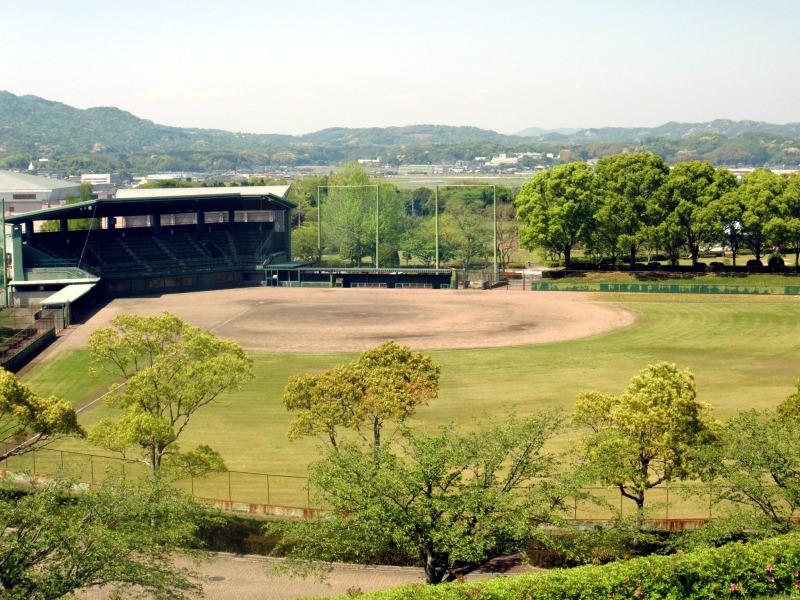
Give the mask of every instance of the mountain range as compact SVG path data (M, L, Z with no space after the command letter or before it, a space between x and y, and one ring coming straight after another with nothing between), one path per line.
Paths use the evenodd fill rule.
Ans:
M448 162L505 152L556 152L566 159L584 160L622 151L650 150L670 161L698 158L730 166L796 166L800 164L800 123L776 124L754 121L715 120L703 123L669 123L653 128L624 128L554 129L528 128L513 136L475 127L433 125L369 128L330 128L302 135L240 133L215 129L183 128L158 124L114 107L80 109L32 95L19 96L0 90L0 168L24 168L32 158L47 158L64 171L215 170L271 165L336 164L346 160L380 157L387 164Z

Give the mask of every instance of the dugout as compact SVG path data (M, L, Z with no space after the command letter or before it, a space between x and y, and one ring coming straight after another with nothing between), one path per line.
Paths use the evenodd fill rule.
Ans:
M265 266L264 277L264 285L270 286L293 287L389 288L402 289L449 289L455 286L454 270L449 269L430 269L426 268L410 269L393 268L381 269L357 268L332 268L314 267L298 264L275 265Z
M121 190L116 199L87 201L15 215L5 220L11 225L13 278L10 284L15 304L24 305L34 298L39 300L69 284L96 283L98 294L106 298L262 284L265 265L287 262L290 258L291 236L291 212L295 205L285 199L290 186L253 186L243 187Z

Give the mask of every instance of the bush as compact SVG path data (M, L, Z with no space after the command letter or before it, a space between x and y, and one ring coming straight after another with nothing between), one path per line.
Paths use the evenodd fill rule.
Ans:
M449 584L437 586L409 586L362 596L374 600L514 600L522 598L533 600L606 600L610 598L665 598L695 600L763 596L797 593L800 588L800 534L794 533L751 543L733 543L717 548L709 548L667 556L651 556L603 565L553 570L545 573L506 577L468 584Z
M747 271L759 271L763 268L763 264L760 260L752 259L747 261L746 265Z
M774 255L769 258L768 264L768 268L773 272L780 272L785 270L785 264L783 258L779 255Z
M725 268L724 262L714 261L709 264L711 271L715 272L716 273L722 272Z

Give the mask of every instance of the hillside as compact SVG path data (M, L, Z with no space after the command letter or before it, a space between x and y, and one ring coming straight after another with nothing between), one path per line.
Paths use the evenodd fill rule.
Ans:
M470 159L499 152L557 152L571 159L595 158L621 151L652 150L668 160L707 159L719 164L757 166L763 165L790 166L800 165L800 123L781 125L751 121L717 120L705 123L667 123L655 128L527 129L514 136L480 128L422 124L398 127L368 128L330 128L303 135L255 134L161 125L113 107L80 109L34 96L19 96L0 90L0 168L24 168L32 158L48 157L53 165L70 173L89 170L110 171L195 170L210 171L268 165L337 164L346 160L381 157L385 163L431 163Z

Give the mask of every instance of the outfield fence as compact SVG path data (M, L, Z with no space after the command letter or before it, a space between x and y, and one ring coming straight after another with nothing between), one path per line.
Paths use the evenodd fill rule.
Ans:
M643 280L630 282L604 281L598 277L584 277L584 273L579 272L562 274L558 271L556 276L533 280L529 288L534 291L561 291L631 293L725 295L800 295L800 277L783 276L789 281L770 281L761 275L755 275L753 283L748 283L746 276L731 278L738 281L730 283L718 281L702 283L704 276L688 277L659 277L655 274L639 273L632 276ZM709 278L719 279L719 276L709 275Z
M231 470L200 477L190 477L174 482L177 488L228 511L258 515L303 518L313 517L326 511L327 507L315 503L305 476ZM95 487L109 477L138 478L148 473L148 467L141 462L114 457L66 450L42 448L0 461L0 477L10 482L25 485L33 481L44 481L60 476L72 480L85 489ZM724 514L731 508L730 504L714 502L720 490L707 485L687 483L661 486L647 491L647 519L656 526L669 529L693 528ZM580 523L604 522L635 514L635 504L622 496L619 489L612 487L593 486L582 488L580 497L569 499L564 508L568 519ZM0 449L7 451L14 445L0 442Z

